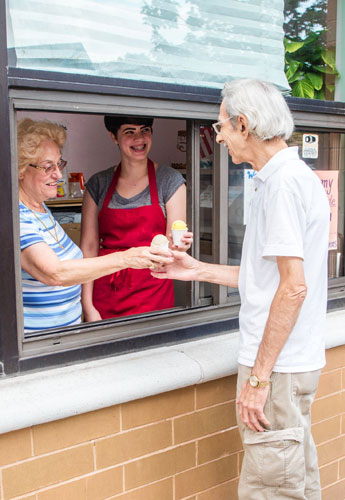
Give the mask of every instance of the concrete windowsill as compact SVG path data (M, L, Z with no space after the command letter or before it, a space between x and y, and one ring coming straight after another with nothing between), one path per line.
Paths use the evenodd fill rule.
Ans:
M152 349L146 351L77 364L1 380L0 434L26 427L60 419L157 394L231 375L237 373L237 361L239 336L238 331L213 337L171 346ZM326 327L326 349L345 344L345 310L328 313Z

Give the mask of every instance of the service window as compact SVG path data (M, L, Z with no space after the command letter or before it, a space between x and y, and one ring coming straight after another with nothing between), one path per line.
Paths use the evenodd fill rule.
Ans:
M301 157L320 179L326 191L330 205L330 218L331 222L329 246L328 275L331 283L334 278L344 277L344 205L345 195L344 191L345 135L337 132L319 132L308 129L298 128L288 142L289 146L297 146ZM246 222L248 218L248 210L253 188L252 178L257 174L248 164L235 165L229 157L229 185L228 232L229 236L228 243L228 264L233 265L239 265ZM228 289L229 300L236 300L237 291L233 289Z
M190 119L154 117L152 141L152 148L148 156L161 165L167 165L178 171L185 179L187 187L187 222L189 229L194 232L194 242L190 252L198 258L210 262L219 262L219 246L226 247L226 231L222 237L223 241L218 237L220 217L216 215L214 201L218 200L217 187L220 183L220 172L226 171L228 158L225 149L221 156L213 132L212 123L217 117L216 108L212 106L214 119L201 122ZM63 125L67 131L67 138L63 151L63 158L68 162L64 172L64 183L59 187L57 197L46 202L56 219L76 244L80 244L81 212L84 191L79 177L81 173L85 184L97 172L116 165L120 160L120 155L104 125L104 113L79 113L63 111L39 110L39 102L36 103L38 109L33 109L32 103L23 106L21 100L16 97L13 115L13 137L16 137L16 125L22 118L30 118L34 120L48 120ZM23 342L22 353L27 356L62 350L71 346L90 345L116 338L128 338L198 323L201 311L205 308L211 310L207 314L208 322L218 321L226 316L226 312L217 315L214 309L219 303L218 287L200 283L189 283L177 281L174 284L175 304L172 309L152 312L105 320L101 322L91 323L83 322L75 327L55 328L42 331L34 331L20 335ZM19 313L22 306L21 288L19 283L18 291ZM13 143L13 169L16 174L16 151ZM219 213L220 208L217 203L216 209ZM134 105L131 113L136 109Z

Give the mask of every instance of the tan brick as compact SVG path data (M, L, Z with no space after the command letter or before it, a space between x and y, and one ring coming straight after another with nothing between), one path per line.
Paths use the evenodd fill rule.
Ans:
M236 384L237 376L231 376L206 383L202 384L196 386L196 406L198 409L224 402L228 401L235 400L236 396Z
M39 492L37 496L39 500L86 500L86 477L81 479L77 480L54 487L44 491Z
M19 430L7 433L0 435L0 466L5 465L19 461L28 458L32 455L31 444L31 430L28 428Z
M321 486L322 488L333 483L337 481L338 477L338 463L337 461L320 468L320 476Z
M344 412L345 404L345 392L337 393L321 399L314 401L312 408L312 423L316 423L331 418Z
M341 479L345 478L345 458L341 460L340 459L339 466L339 478Z
M124 404L121 409L122 413L122 425L124 430L153 422L157 422L167 418L193 411L194 407L194 390L191 386L187 388L160 394L160 395L149 397Z
M335 438L341 434L341 416L336 416L338 417L331 418L326 421L312 425L312 433L315 443L319 444Z
M323 368L323 372L325 372L339 368L341 368L344 366L345 352L345 345L343 345L330 349L326 350L326 366Z
M340 437L332 440L328 442L317 446L317 450L319 459L319 466L323 465L341 458L344 457L345 447L345 435Z
M344 434L345 434L345 415L343 415L342 418L342 429L341 433Z
M226 403L206 409L197 411L191 414L174 419L174 438L176 444L187 441L213 433L236 425L235 402Z
M103 500L110 497L123 491L123 467L116 467L95 474L87 477L86 480L86 488L87 494L85 500Z
M221 484L214 488L198 495L196 500L238 500L238 479L230 481Z
M345 389L345 368L343 368L342 371L342 389Z
M345 487L345 480L343 480L338 482L333 485L326 488L322 490L322 500L344 500L345 496L344 497Z
M96 441L95 445L96 449L96 463L97 468L104 468L113 465L125 462L134 458L154 452L168 447L172 445L172 425L170 420L138 429L128 431L113 437Z
M233 455L189 470L177 475L175 479L175 494L176 500L184 498L212 487L236 477L237 475L237 455Z
M196 461L195 454L195 443L190 444L178 447L165 452L159 453L125 465L125 490L133 489L139 486L165 478L192 467L194 466Z
M334 393L341 391L342 381L342 377L341 370L340 369L330 372L322 373L319 381L318 388L315 399L325 396L329 394Z
M35 495L31 495L29 496L21 497L20 500L37 500L37 496Z
M171 478L134 490L133 490L118 496L110 498L109 500L173 500L173 482L172 478Z
M229 455L242 449L242 443L238 428L236 428L202 439L198 441L198 464L200 464Z
M34 451L35 455L46 453L55 450L64 448L100 437L116 433L120 431L120 411L119 406L115 406L99 410L76 416L33 427Z
M57 487L45 491L38 494L38 500L101 500L117 494L123 492L123 474L122 467L116 467L105 471L99 472L90 476L85 477L79 480L67 483Z
M3 492L5 500L15 496L23 495L38 489L85 474L93 470L93 457L91 445L83 445L72 449L42 457L33 459L22 463L5 468L2 472L3 480Z

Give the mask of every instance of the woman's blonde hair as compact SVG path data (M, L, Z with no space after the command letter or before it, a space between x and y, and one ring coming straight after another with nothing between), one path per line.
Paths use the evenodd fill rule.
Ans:
M64 126L48 121L35 121L28 118L24 118L18 122L17 131L18 153L18 172L19 178L22 178L23 174L30 163L35 163L41 152L42 148L42 143L46 140L50 140L54 141L61 151L65 143L66 137L66 131Z

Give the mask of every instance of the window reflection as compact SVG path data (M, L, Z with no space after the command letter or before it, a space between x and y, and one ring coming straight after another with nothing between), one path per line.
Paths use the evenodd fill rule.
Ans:
M10 64L15 67L69 73L101 76L134 80L188 85L221 89L229 75L244 76L250 66L252 76L260 78L268 74L273 82L283 89L289 88L280 62L283 56L281 15L282 3L263 0L259 2L236 2L236 9L229 7L227 0L217 0L216 4L199 0L128 0L124 2L120 0L75 0L67 4L58 0L7 0L7 27Z
M344 177L345 150L344 147L345 135L337 133L312 132L299 130L295 132L289 142L289 145L298 146L300 156L319 177L324 186L330 202L331 215L331 227L329 245L328 274L329 278L334 278L344 276ZM306 140L310 137L315 137L316 139L314 143L307 142L309 148L309 144L316 145L310 149L306 148Z
M284 5L285 59L285 71L294 97L334 100L335 78L339 75L335 63L336 41L337 7L337 0L285 0Z
M297 146L299 150L299 155L315 173L323 184L330 200L331 216L334 223L330 232L328 270L328 278L344 277L344 250L345 194L344 190L345 182L345 135L332 132L316 132L301 129L296 131L288 142L288 146ZM251 194L251 177L256 174L247 164L235 165L229 156L229 196L228 200L229 206L229 223L228 264L233 265L239 265L240 261L248 206ZM228 289L228 295L234 295L238 291L234 289ZM314 137L315 141L310 140Z

